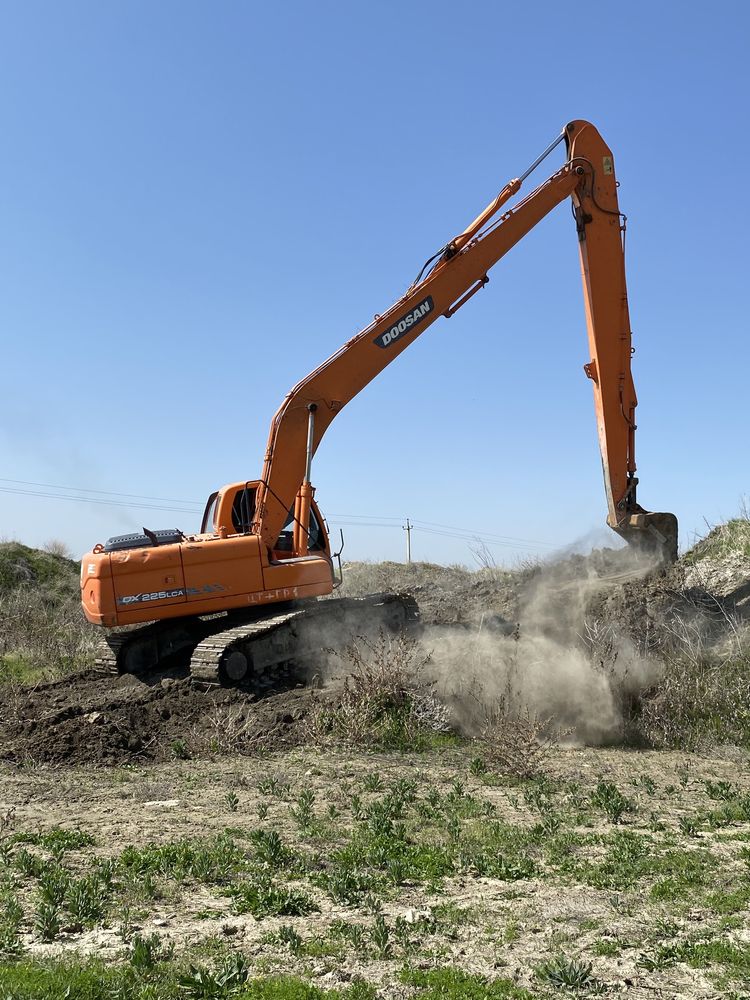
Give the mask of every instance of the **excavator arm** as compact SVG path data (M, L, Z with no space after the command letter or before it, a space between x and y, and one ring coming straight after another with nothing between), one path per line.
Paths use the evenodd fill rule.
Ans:
M621 223L612 155L594 126L581 120L572 122L522 176L511 181L467 229L438 252L404 296L292 389L273 418L257 497L253 529L271 551L293 505L295 512L297 550L305 551L304 531L313 494L310 478L310 462L328 426L345 405L441 316L449 317L488 282L488 271L554 208L568 197L572 198L579 244L591 361L584 368L592 380L610 526L630 542L654 550L667 559L676 557L677 527L675 515L647 513L636 501L635 426L636 397L631 372L631 338L628 310ZM564 166L512 208L499 215L500 208L519 190L524 179L558 143L565 141L569 157Z

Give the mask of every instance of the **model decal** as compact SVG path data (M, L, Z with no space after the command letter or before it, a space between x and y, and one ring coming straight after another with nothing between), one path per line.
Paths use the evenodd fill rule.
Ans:
M185 596L190 596L220 592L226 590L225 586L218 584L208 584L200 588L178 588L169 590L154 592L147 592L121 597L118 598L118 604L125 605L178 598Z

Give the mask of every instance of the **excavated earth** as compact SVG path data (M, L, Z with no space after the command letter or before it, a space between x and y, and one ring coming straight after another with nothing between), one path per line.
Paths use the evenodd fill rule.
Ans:
M302 742L305 716L312 692L308 689L297 689L268 694L261 699L249 692L235 689L198 690L185 675L153 674L144 679L129 675L113 678L89 670L54 682L7 690L0 706L0 742L3 760L10 763L85 764L108 765L165 760L224 750L238 753L289 748Z
M560 639L575 641L582 617L623 628L641 645L657 624L676 614L725 629L728 615L750 618L750 527L747 522L731 522L712 533L668 571L645 564L627 550L601 550L511 572L491 568L478 572L420 564L348 564L342 594L349 597L379 591L410 592L418 599L424 623L454 630L457 636L478 629L517 630L565 627ZM202 690L192 685L185 672L175 671L146 675L113 677L89 671L28 687L6 683L0 703L0 760L10 763L83 764L106 765L155 762L217 753L248 754L292 748L306 741L307 715L313 698L336 698L335 684L319 692L300 687L259 694L243 689ZM740 525L741 538L726 538L731 525ZM734 548L727 556L728 540Z

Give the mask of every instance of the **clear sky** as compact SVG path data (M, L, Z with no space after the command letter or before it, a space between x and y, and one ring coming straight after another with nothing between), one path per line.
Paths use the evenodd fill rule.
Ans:
M204 498L221 483L259 476L270 418L289 387L404 292L425 259L465 226L510 178L518 175L572 117L593 120L614 151L622 209L628 215L627 260L638 408L639 500L650 509L675 511L686 543L708 523L732 515L749 489L748 209L750 9L746 3L506 4L491 2L253 2L4 0L0 5L0 305L2 384L0 396L0 535L33 544L59 537L78 554L109 535L148 526L196 529ZM413 534L414 558L472 564L468 535L486 536L499 563L601 535L606 513L589 383L581 367L588 360L575 230L563 205L494 268L489 285L450 321L440 320L351 404L330 428L313 466L318 499L334 530L344 524L349 558L403 558L405 516L422 523ZM60 487L77 487L99 503L74 503ZM558 149L532 180L541 181L563 161Z

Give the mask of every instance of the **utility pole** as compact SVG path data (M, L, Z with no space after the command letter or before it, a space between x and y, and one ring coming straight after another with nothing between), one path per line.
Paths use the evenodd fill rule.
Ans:
M411 565L411 534L412 526L408 517L407 517L405 526L401 527L406 533L406 561L407 565Z

